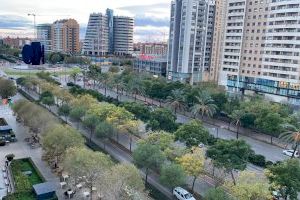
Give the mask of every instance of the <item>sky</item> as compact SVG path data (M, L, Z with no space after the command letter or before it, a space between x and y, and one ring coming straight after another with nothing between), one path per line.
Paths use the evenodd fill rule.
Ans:
M58 19L69 18L73 18L77 20L80 25L80 38L84 40L85 30L88 22L89 14L94 12L98 13L100 12L104 13L107 8L115 9L114 10L115 15L121 15L130 16L135 18L135 30L134 39L136 42L141 41L158 41L167 40L169 25L170 6L171 0L45 0L0 0L0 36L4 37L9 35L14 37L19 36L33 36L33 17L28 15L28 13L36 13L36 23L51 23Z

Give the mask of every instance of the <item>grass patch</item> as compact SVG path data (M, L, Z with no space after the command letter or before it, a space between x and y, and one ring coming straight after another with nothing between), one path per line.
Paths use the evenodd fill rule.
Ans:
M11 76L27 76L31 75L32 76L37 76L35 75L43 70L25 70L27 71L23 70L23 71L21 70L7 69L2 70L8 75ZM71 69L66 69L66 71L62 70L64 71L54 72L55 71L50 71L48 72L52 75L62 76L60 75L70 75L72 71Z
M12 161L10 166L14 182L15 189L15 193L9 195L4 199L11 200L9 199L22 200L32 200L36 199L33 190L32 186L36 184L43 183L44 179L37 170L33 163L29 158L24 158L26 159L20 159L14 160ZM25 171L30 171L33 173L29 176L24 174Z

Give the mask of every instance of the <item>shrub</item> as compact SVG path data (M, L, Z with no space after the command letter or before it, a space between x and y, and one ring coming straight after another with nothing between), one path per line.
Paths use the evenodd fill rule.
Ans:
M0 140L0 146L5 146L6 144L5 140Z
M263 155L255 154L251 154L249 157L249 162L257 166L262 167L266 167L266 160L264 156Z

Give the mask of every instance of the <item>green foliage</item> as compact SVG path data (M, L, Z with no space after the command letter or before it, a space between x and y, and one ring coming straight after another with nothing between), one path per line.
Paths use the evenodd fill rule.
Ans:
M116 131L112 125L104 121L97 124L96 128L95 132L97 137L100 138L104 139L111 138L116 132Z
M127 110L135 115L135 117L143 121L145 121L149 120L150 115L150 111L148 107L142 104L133 102L127 102L121 105Z
M255 154L254 152L250 154L249 158L249 162L257 166L262 167L266 167L266 160L264 156L263 155Z
M58 110L58 114L61 116L65 116L66 120L69 115L71 110L71 109L69 105L68 104L64 104L60 106Z
M44 71L36 73L37 77L41 79L43 79L50 83L52 83L56 85L60 85L60 82L57 81L53 78L52 78L50 73L49 72L45 72Z
M173 115L171 111L167 109L163 108L159 108L150 113L150 119L148 124L147 127L152 129L154 131L158 130L162 130L170 132L174 132L177 128L178 125L177 125L175 121L176 119L175 115Z
M274 189L279 191L279 192L284 199L288 198L292 200L297 200L298 194L300 191L300 163L298 159L290 159L283 162L269 167L266 173L267 176Z
M186 181L186 177L185 173L183 169L180 165L176 164L166 164L162 166L160 174L160 179L161 183L171 188L175 188L173 187L184 185Z
M204 197L204 200L233 200L222 188L218 187L216 188L212 188L208 190Z
M153 145L145 143L146 144L138 144L137 148L133 151L133 158L134 162L138 167L147 169L146 170L146 178L145 182L147 183L147 178L149 171L149 169L159 169L162 163L164 162L165 158L165 157L160 149L157 145Z
M149 135L144 139L143 139L139 142L142 144L147 144L154 145L158 146L161 151L165 151L167 149L171 147L171 146L174 142L174 135L171 134L167 132L161 131L157 132L154 132Z
M64 61L64 57L65 57L62 53L58 52L51 52L53 53L49 53L46 57L47 62L50 62L52 64L56 64Z
M198 146L201 143L206 144L208 143L209 133L204 127L200 120L193 120L188 123L180 126L175 133L176 139L181 141L185 142L188 147L194 146Z
M16 94L17 90L17 89L13 81L12 80L8 80L3 78L0 78L0 97L2 97L2 99L8 98L14 96Z
M212 159L213 163L215 166L220 168L224 167L227 171L232 173L232 170L245 170L247 166L247 162L252 149L250 147L245 141L241 140L218 140L218 142L207 149L206 155L210 158ZM232 176L233 178L233 173Z

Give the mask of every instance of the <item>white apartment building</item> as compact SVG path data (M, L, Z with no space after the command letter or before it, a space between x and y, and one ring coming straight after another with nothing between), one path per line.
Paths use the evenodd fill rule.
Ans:
M40 44L43 45L46 53L51 52L52 48L51 37L51 24L39 24L36 26L37 32L37 41L42 43Z
M167 77L169 80L185 82L185 83L194 84L206 80L209 72L214 24L215 1L211 0L177 0L171 3L170 29L169 38L168 56Z
M107 16L100 13L92 13L90 15L88 24L82 50L85 55L92 56L104 56L108 54L109 50L109 32L108 21Z
M114 53L117 55L131 55L133 52L133 41L134 23L134 19L130 17L118 16L114 16L113 23L114 29L113 33L114 35L113 39L114 47Z

